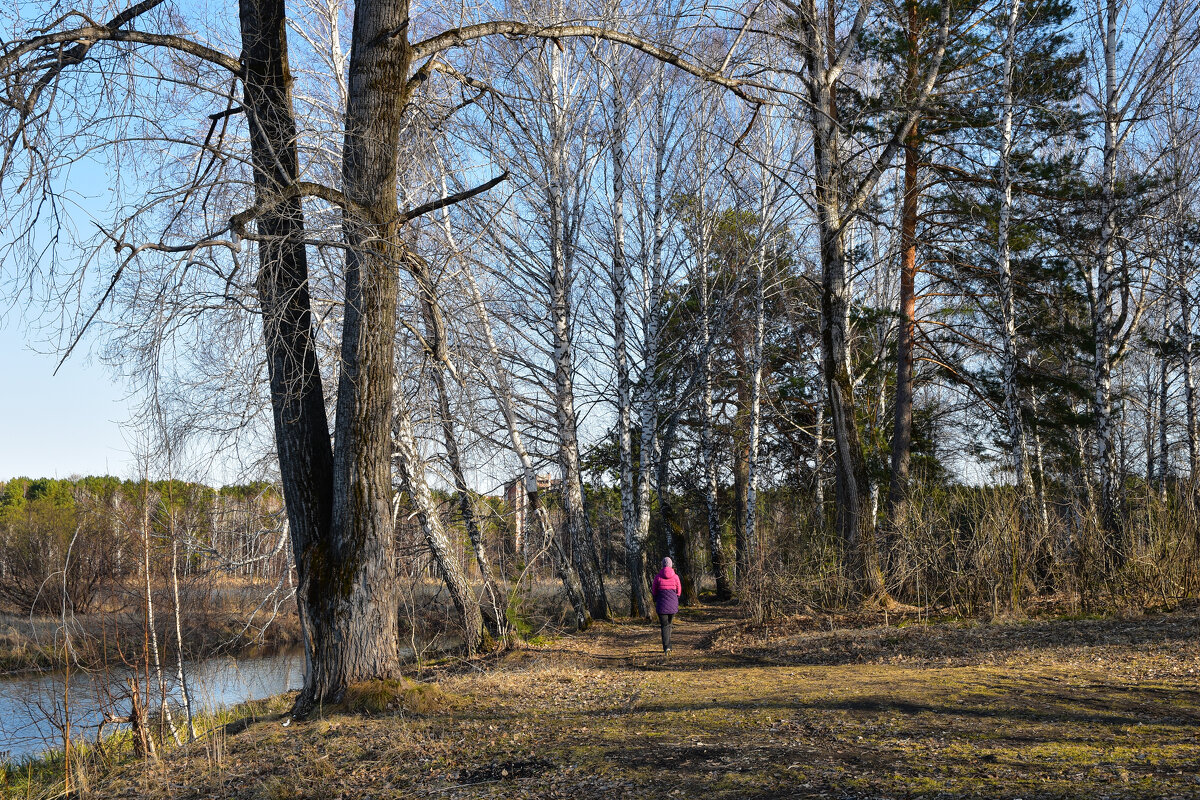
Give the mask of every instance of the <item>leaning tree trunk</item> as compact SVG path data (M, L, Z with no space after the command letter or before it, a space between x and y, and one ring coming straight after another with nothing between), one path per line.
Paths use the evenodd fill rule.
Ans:
M444 442L456 492L459 508L484 586L489 598L491 613L488 620L492 633L502 637L508 635L509 629L506 614L507 600L494 575L474 506L474 501L467 483L455 430L444 368L435 367L433 374L437 395Z
M425 261L415 256L409 260L409 270L417 284L425 321L425 344L434 363L432 372L447 459L454 482L459 508L491 606L491 613L488 620L492 633L501 637L508 634L506 613L507 601L494 576L481 531L476 517L473 498L466 480L453 418L446 375L451 369L444 319L436 288ZM472 620L461 618L465 629L474 624Z
M402 487L413 507L423 535L445 584L464 631L464 649L469 656L479 651L483 638L483 623L479 608L445 530L427 482L424 466L403 397L397 399L398 410L394 433L397 469Z
M310 562L329 533L331 521L333 457L323 389L314 343L302 206L299 198L269 206L269 201L299 175L285 24L285 3L281 0L240 0L239 11L245 70L244 103L248 119L256 202L270 208L257 218L259 267L256 284L263 327L272 410L281 481L297 575L297 605L302 621L311 626ZM301 697L319 701L311 670L307 668ZM310 637L305 650L311 655Z
M463 274L470 288L471 300L481 327L494 376L487 382L502 413L513 449L521 463L523 483L530 508L538 524L543 548L549 550L554 567L574 612L577 628L581 630L586 629L592 620L581 581L569 556L555 535L546 510L540 499L535 467L520 434L511 388L492 330L488 312L473 276L468 269Z

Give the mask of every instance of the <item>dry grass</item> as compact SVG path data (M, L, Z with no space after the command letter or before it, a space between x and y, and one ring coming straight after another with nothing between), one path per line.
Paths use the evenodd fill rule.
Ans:
M218 760L198 745L175 752L161 765L130 765L92 790L91 797L200 798L663 798L830 797L843 798L1199 798L1200 696L1192 670L1200 655L1195 611L1135 619L1036 621L1028 624L871 626L830 633L799 619L770 630L746 625L724 609L685 610L668 660L657 649L657 627L641 623L597 624L588 632L509 652L479 672L479 664L435 667L436 685L401 681L356 686L349 704L305 723L266 719L223 741Z

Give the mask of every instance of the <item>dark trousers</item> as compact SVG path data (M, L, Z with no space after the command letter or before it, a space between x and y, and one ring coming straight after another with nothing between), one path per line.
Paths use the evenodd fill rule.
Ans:
M660 624L662 642L664 653L670 649L670 644L671 628L674 614L666 614L658 613Z

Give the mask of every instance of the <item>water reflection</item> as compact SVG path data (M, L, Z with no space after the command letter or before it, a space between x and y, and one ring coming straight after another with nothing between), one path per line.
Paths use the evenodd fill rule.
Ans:
M0 761L13 761L62 745L63 729L69 713L72 740L94 740L106 714L121 716L130 713L127 682L132 673L128 668L102 673L71 672L68 685L66 672L58 672L0 678ZM303 653L297 649L262 657L236 659L229 657L211 658L185 665L185 673L194 711L213 710L299 688L303 680ZM175 677L175 665L163 665L169 704L178 707L182 699ZM151 666L152 698L159 697L157 676ZM139 682L144 684L145 674L139 669Z

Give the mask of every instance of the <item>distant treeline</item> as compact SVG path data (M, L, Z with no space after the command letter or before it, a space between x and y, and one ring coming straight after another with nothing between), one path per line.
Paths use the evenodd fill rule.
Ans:
M19 613L87 612L111 597L124 581L163 569L186 575L218 570L234 575L272 579L288 568L290 555L281 499L272 484L263 482L217 488L177 480L133 481L105 475L63 479L18 477L0 484L0 606Z

